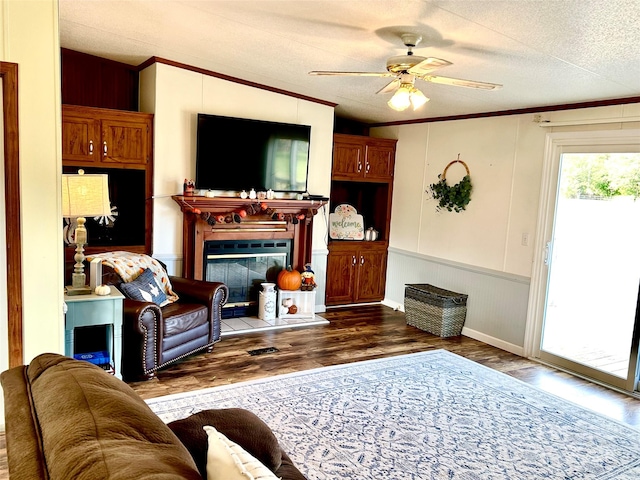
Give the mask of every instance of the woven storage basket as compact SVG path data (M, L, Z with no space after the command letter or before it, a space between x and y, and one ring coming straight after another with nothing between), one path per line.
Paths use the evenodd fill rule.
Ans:
M466 317L466 306L468 295L457 293L426 284L406 284L404 304L407 324L441 337L460 336Z

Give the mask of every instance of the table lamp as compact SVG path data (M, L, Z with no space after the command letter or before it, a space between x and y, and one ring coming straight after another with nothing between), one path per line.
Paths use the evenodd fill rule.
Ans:
M74 241L76 245L74 271L72 275L72 285L66 287L67 295L91 294L91 288L86 285L86 276L84 272L84 246L87 242L87 231L85 225L86 217L110 215L111 211L108 186L108 176L104 174L84 174L84 170L79 170L78 174L62 174L62 213L63 217L77 218L77 224L74 235Z

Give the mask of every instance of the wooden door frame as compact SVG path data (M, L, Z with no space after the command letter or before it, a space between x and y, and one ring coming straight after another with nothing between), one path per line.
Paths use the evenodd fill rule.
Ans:
M20 197L18 114L18 65L14 63L0 62L0 78L2 82L2 94L4 129L4 159L6 252L7 308L9 367L23 365L23 304L22 285Z

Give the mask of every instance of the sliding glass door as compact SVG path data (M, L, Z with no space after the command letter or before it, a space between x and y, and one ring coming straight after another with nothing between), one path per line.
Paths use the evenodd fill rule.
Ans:
M538 356L541 360L616 387L631 391L638 388L638 350L640 330L638 311L640 276L640 150L638 145L619 143L599 145L584 137L582 144L563 145L555 150L548 191L543 262L544 284L543 288Z

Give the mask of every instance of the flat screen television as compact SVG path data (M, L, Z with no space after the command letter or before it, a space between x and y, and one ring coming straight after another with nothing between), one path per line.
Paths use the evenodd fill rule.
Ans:
M199 189L239 192L245 190L266 191L270 189L277 192L303 193L307 191L307 181L309 157L310 126L263 121L206 114L198 114L195 187Z

